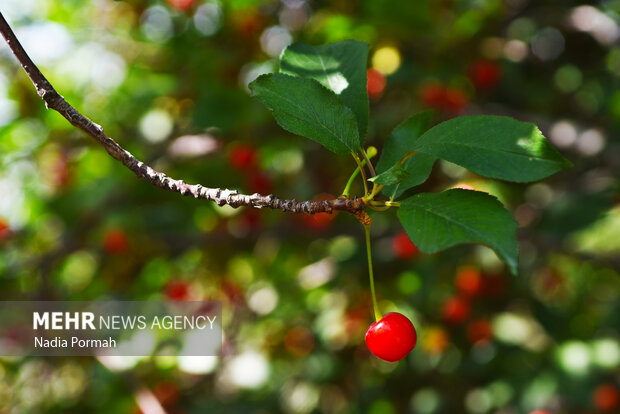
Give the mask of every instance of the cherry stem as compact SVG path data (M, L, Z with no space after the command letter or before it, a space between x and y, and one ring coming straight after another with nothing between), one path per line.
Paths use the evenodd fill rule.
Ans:
M357 164L361 174L363 182L364 190L364 194L367 195L369 194L366 175L363 164L359 157L355 153L351 153Z
M376 176L376 173L374 168L366 152L363 148L360 148L360 151L363 157L364 161L366 161L366 163L368 167L372 177Z
M342 193L342 195L349 196L350 192L350 189L354 181L354 180L360 172L360 167L357 167L352 174L349 179ZM362 161L362 166L364 165L365 161Z
M371 249L370 225L364 225L366 246L368 261L369 277L371 294L372 298L373 308L375 319L378 322L382 317L378 307L375 290L373 269Z

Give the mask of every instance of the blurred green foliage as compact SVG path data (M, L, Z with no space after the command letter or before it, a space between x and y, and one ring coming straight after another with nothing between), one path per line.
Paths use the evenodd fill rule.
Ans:
M348 413L524 413L541 408L553 413L599 412L605 400L604 383L617 388L619 367L620 219L618 171L620 166L620 50L617 45L619 2L496 0L429 1L343 0L99 1L3 0L0 7L36 63L64 97L140 158L172 176L190 182L304 199L340 194L355 165L279 128L264 107L250 97L246 85L260 74L273 71L281 49L296 39L315 45L349 38L370 42L369 65L385 77L386 85L373 95L367 142L381 148L390 130L409 115L432 108L444 119L460 114L499 114L535 123L576 167L538 184L492 182L444 162L437 164L423 191L468 186L497 195L518 219L522 275L513 278L487 247L461 246L435 255L405 254L393 243L400 232L394 212L373 214L376 273L382 310L397 310L413 319L420 337L417 349L399 364L384 363L370 356L362 340L372 317L361 228L349 215L303 217L267 211L222 208L153 188L107 156L104 150L45 107L3 44L0 54L0 298L63 300L201 298L223 301L225 341L222 357L195 359L159 357L100 360L92 358L25 358L0 360L0 412L19 413L101 412L106 413L149 412L148 396L155 396L169 413L225 412ZM255 148L254 161L233 169L239 146ZM456 298L465 306L445 308L449 298Z

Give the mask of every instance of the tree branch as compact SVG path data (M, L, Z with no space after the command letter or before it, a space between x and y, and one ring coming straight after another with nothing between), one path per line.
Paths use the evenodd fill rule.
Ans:
M245 206L257 208L268 208L281 210L286 212L314 214L321 212L331 213L335 210L347 211L351 213L355 213L364 209L365 205L361 198L347 199L341 198L322 201L302 201L281 199L271 194L266 196L256 193L249 195L241 194L234 190L204 187L200 184L188 184L181 180L176 180L160 172L156 171L148 165L135 158L132 154L124 149L114 140L105 134L103 128L83 115L72 106L56 91L27 54L4 17L0 11L0 32L20 64L29 77L36 89L38 94L44 101L47 108L56 110L74 126L84 131L102 145L111 156L119 161L139 177L147 181L156 187L176 192L186 196L190 196L215 202L218 206L227 205L234 207Z

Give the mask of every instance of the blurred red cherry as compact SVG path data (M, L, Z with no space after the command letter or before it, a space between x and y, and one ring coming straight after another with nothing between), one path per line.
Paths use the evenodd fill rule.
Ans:
M335 210L333 213L325 213L307 214L303 214L301 217L303 221L307 227L313 230L320 231L327 229L331 224L337 213ZM313 201L317 201L332 200L336 198L328 193L321 193L313 198Z
M490 341L492 338L493 333L491 324L485 319L478 319L473 321L468 325L467 330L467 335L470 341L474 344L482 343Z
M254 208L247 208L240 214L240 222L243 227L248 231L252 231L257 229L261 224L261 215L259 210Z
M258 193L263 195L267 195L271 193L273 188L272 183L270 176L266 173L262 171L255 171L247 175L246 179L248 190L252 193Z
M229 162L234 169L241 170L247 170L256 166L257 160L257 152L255 148L251 146L247 145L237 145L231 149L228 155Z
M53 164L51 173L52 183L56 188L63 188L69 186L71 179L71 171L69 167L69 159L67 155L63 151L59 156L57 160Z
M129 245L129 241L127 236L124 231L117 229L113 229L104 234L103 241L103 248L107 253L112 254L118 255L123 254L128 250Z
M464 323L470 315L471 310L470 306L468 302L462 298L456 297L451 297L443 303L442 310L442 314L443 318L446 322L450 324L457 325Z
M379 98L382 94L385 88L386 84L386 80L383 74L377 70L372 68L367 70L367 89L368 95L371 99L375 99Z
M314 347L314 336L310 330L304 327L298 326L290 329L285 335L284 342L285 349L292 355L298 357L305 357L313 351Z
M418 248L411 241L408 236L406 232L403 231L395 236L392 242L392 246L395 256L403 260L407 260L413 258L418 252Z
M530 414L551 414L547 411L541 410L536 410L529 413Z
M424 104L428 107L435 109L443 109L445 103L446 95L446 90L441 84L437 83L433 83L425 86L421 91L421 99Z
M170 6L174 8L179 10L186 11L192 8L195 2L195 0L167 0Z
M604 412L611 412L618 413L617 409L620 408L620 397L619 393L617 389L614 385L609 384L605 384L597 387L593 395L594 403L597 409Z
M506 281L504 277L500 274L482 274L482 294L487 297L498 297L502 295L505 291Z
M257 10L249 9L240 12L233 15L233 24L236 29L236 31L240 36L248 38L254 36L260 32L265 24L264 19Z
M240 304L244 302L244 293L242 289L239 285L232 281L228 280L224 280L221 284L221 290L230 302L234 304Z
M471 266L465 266L458 269L455 281L456 287L460 294L471 297L480 294L482 289L482 285L481 274L478 268Z
M6 240L10 237L12 232L11 231L8 221L4 218L0 216L0 242L2 242Z
M177 301L181 301L188 300L190 296L190 285L186 281L176 280L172 280L166 285L165 289L165 293L166 297L170 300Z
M494 88L498 84L501 77L501 70L499 66L496 62L485 60L481 60L476 62L471 66L469 71L470 79L477 89L482 90L488 90Z
M451 89L446 89L445 95L444 108L446 111L454 113L459 113L463 111L468 103L468 98L463 91L457 89L453 89L449 88Z
M180 396L179 388L174 382L170 381L162 381L155 385L154 394L161 404L165 406L171 405L177 402Z

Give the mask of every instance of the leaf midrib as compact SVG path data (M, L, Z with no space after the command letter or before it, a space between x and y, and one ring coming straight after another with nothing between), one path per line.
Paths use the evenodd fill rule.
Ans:
M511 150L504 149L500 149L478 146L472 145L468 145L462 142L452 142L438 141L437 143L444 145L448 144L453 147L460 147L488 151L498 153L506 153L516 155L524 158L533 159L554 164L561 164L561 162L539 156L531 155ZM430 153L430 155L438 156L438 154ZM425 152L418 148L417 150L421 152ZM430 147L432 148L432 143Z
M416 204L412 206L422 210L432 215L443 218L447 221L453 224L463 228L472 232L478 237L482 237L481 233L476 230L462 224L442 214L440 214L422 206L420 204ZM475 240L475 242L487 243L483 238L479 240ZM500 251L504 252L503 247Z
M303 107L299 105L294 101L281 94L279 94L267 88L263 89L275 97L279 97L285 101L291 103L291 105L299 109L313 119L333 136L337 139L336 140L345 146L347 150L352 151L346 141L335 132L326 125L315 115L307 110ZM299 120L304 121L303 119L288 111L286 111L289 115ZM320 88L323 86L319 84Z

